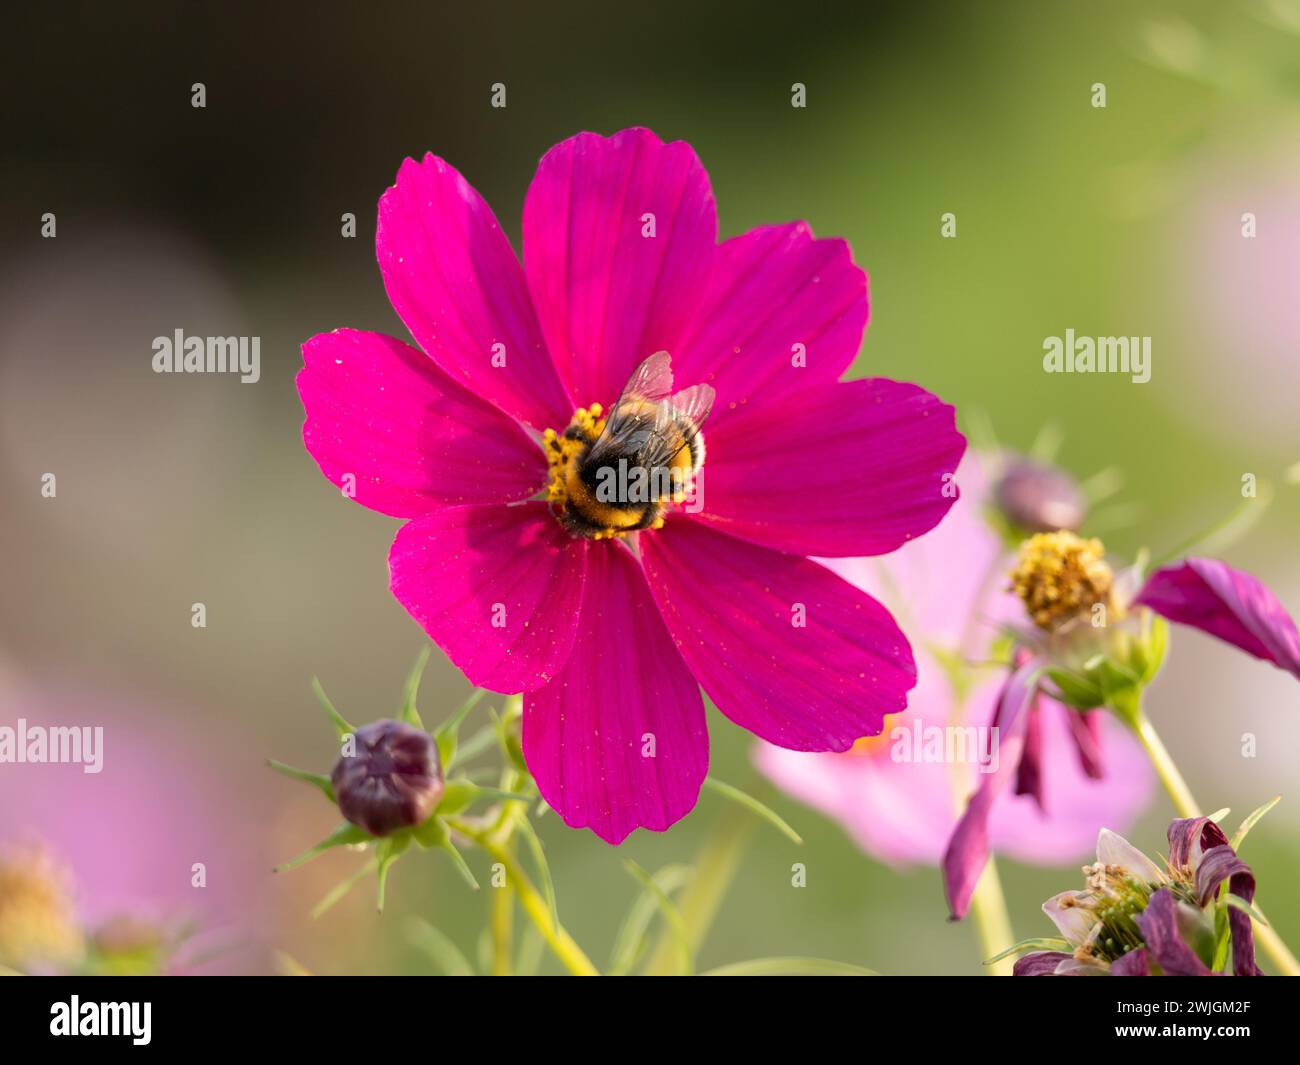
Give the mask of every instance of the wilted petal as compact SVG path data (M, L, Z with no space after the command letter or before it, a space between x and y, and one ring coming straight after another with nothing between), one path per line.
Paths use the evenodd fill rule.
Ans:
M1023 752L1018 766L1015 790L1016 795L1030 795L1040 810L1045 812L1044 785L1042 773L1043 733L1040 712L1036 709L1031 709L1026 718Z
M1079 891L1066 891L1054 896L1043 903L1042 910L1053 922L1066 940L1072 945L1077 947L1085 943L1097 925L1098 918L1092 910L1081 904L1091 898L1087 892Z
M1205 907L1214 896L1223 880L1229 879L1229 892L1249 903L1253 901L1256 889L1256 881L1250 866L1237 856L1230 845L1218 845L1205 850L1196 869L1196 888L1200 904ZM1255 959L1252 922L1249 915L1232 906L1228 912L1232 941L1235 974L1239 976L1261 975Z
M1098 835L1096 854L1098 861L1104 865L1120 867L1133 879L1143 883L1154 884L1164 883L1167 879L1162 870L1147 856L1121 836L1107 828L1102 828Z
M1150 975L1148 951L1144 948L1137 948L1130 951L1112 963L1110 971L1112 976L1144 977Z
M1134 917L1151 956L1167 976L1209 976L1211 972L1182 937L1179 931L1175 899L1170 888L1163 888L1152 895L1145 910Z
M1192 558L1175 567L1164 568L1153 573L1135 600L1173 621L1199 629L1300 677L1300 630L1275 595L1256 578L1216 560Z
M952 917L957 920L966 914L975 887L989 856L989 816L996 799L1013 779L1023 747L1025 715L1035 695L1037 663L1030 661L1021 666L1009 679L1000 696L996 719L999 730L999 764L996 773L982 774L978 788L971 797L949 841L943 860L945 890Z
M1055 976L1057 968L1061 963L1072 959L1071 955L1062 952L1048 951L1031 953L1023 956L1016 961L1013 970L1013 976Z
M1087 777L1096 780L1104 779L1105 774L1104 769L1102 736L1107 711L1102 710L1078 711L1067 707L1067 720L1071 736L1076 747L1080 765Z

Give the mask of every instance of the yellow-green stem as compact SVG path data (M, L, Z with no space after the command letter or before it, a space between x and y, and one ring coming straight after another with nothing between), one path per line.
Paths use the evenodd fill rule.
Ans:
M1014 941L1007 908L995 860L991 855L977 883L971 901L970 916L978 934L983 958L990 958L1006 950ZM986 974L994 976L1013 976L1014 958L1007 957L984 967Z
M492 976L511 976L513 932L513 902L511 885L508 880L502 887L494 889L490 902L490 924L492 948L491 971Z
M1186 818L1202 817L1200 808L1168 751L1146 715L1140 709L1130 723L1153 765L1179 816ZM1283 974L1300 977L1300 963L1272 926L1254 920L1253 927L1255 940ZM1263 914L1256 903L1256 910Z
M452 829L478 845L491 857L502 865L524 912L538 929L551 951L572 975L598 976L599 972L581 948L561 925L553 924L548 905L511 854L486 831L464 822L449 819L448 824Z

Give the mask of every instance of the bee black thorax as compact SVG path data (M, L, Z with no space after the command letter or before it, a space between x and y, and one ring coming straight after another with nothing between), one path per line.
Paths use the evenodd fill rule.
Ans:
M616 439L601 439L608 425L600 404L578 409L563 434L548 429L542 438L550 469L547 497L552 513L573 535L595 540L623 537L638 530L662 528L666 508L687 498L704 456L704 441L699 429L684 418L665 417L662 410L648 401L639 401L640 409L619 408L623 430ZM649 454L670 458L649 461Z

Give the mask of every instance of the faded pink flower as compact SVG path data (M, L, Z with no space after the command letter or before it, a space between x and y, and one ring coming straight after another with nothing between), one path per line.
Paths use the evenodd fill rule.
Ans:
M891 734L906 742L906 733L920 726L994 725L1003 675L982 670L959 708L945 660L987 661L999 625L1020 615L1020 603L1006 591L1009 558L981 511L993 498L977 459L968 455L957 475L963 495L939 528L885 560L843 559L827 564L865 590L883 595L923 650L918 656L918 682L906 716L893 719L881 737L846 754L801 754L760 743L754 760L782 789L839 821L864 850L889 863L939 863L959 817L952 773L957 772L962 801L983 782L997 779L999 800L988 812L987 843L992 849L1030 863L1056 865L1086 856L1103 824L1130 826L1151 795L1153 776L1139 744L1116 721L1101 713L1082 714L1044 696L1030 715L1032 758L1021 757L1019 736L1001 736L997 773L982 773L975 763L896 760Z

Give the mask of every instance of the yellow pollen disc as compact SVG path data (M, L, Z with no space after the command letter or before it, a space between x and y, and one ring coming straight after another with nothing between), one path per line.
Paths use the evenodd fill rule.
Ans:
M1098 603L1106 603L1113 614L1116 607L1109 601L1114 576L1104 557L1104 547L1098 539L1084 539L1069 531L1036 534L1020 545L1018 567L1011 573L1012 587L1037 625L1050 630L1069 620L1085 615Z

